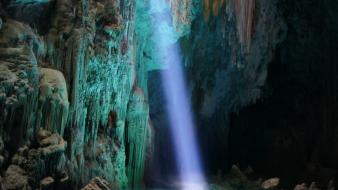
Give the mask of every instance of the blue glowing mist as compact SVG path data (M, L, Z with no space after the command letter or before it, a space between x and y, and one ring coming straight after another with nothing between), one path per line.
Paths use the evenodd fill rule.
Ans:
M172 136L176 155L180 180L180 187L184 190L207 190L205 180L201 166L200 157L198 152L197 143L195 135L194 126L189 100L187 94L187 89L184 76L180 54L180 47L176 44L178 37L172 24L172 20L169 7L166 0L150 0L151 6L151 13L153 20L154 41L159 55L159 61L167 67L166 69L162 71L162 80L167 103L167 111L169 116Z

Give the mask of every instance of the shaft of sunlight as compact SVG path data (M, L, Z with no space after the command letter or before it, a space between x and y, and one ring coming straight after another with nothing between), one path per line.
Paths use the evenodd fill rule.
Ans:
M187 90L180 53L180 48L177 44L178 37L173 26L169 7L166 0L150 0L155 45L159 55L159 61L167 67L167 68L162 71L162 79L167 105L167 113L169 117L171 130L180 178L180 187L184 190L206 190L206 184L201 165L195 133L194 124L188 96L187 95Z

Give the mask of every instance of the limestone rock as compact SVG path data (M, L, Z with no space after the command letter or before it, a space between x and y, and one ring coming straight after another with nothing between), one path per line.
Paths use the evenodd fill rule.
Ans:
M86 186L81 189L82 190L112 190L109 187L109 183L105 180L101 178L97 177L96 177L92 179Z
M51 98L61 104L67 105L69 104L68 100L68 96L66 83L63 74L59 71L53 69L45 68L41 68L40 90L40 94L41 93L39 98L44 100L50 97Z
M308 188L305 183L301 183L303 184L297 184L294 189L295 190L308 190Z
M63 140L63 139L60 135L56 133L52 134L49 132L45 130L40 128L38 133L37 136L38 141L40 146L42 146L38 149L42 152L43 155L49 155L54 153L63 152L66 148L67 146L67 142Z
M53 134L49 131L45 130L41 128L40 128L37 133L36 137L38 141L39 142L43 141L42 140L47 138L51 136Z
M51 177L47 177L43 179L40 181L40 187L42 190L47 188L51 186L54 182L54 179Z
M10 165L6 171L4 180L3 185L4 189L9 190L29 190L31 189L28 183L28 177L26 173L23 169L16 165Z
M50 131L59 133L62 137L64 130L68 117L69 106L68 97L67 87L65 79L62 73L59 71L52 69L44 68L40 68L41 76L40 83L39 104L38 121L39 127L44 127Z
M54 181L60 184L64 184L67 180L68 176L65 167L65 157L64 152L66 148L67 144L58 134L47 131L43 129L39 129L36 135L37 143L29 143L19 148L13 156L10 161L12 165L22 168L22 170L29 179L32 188L50 189L54 185ZM55 175L58 177L54 179Z
M264 189L271 189L277 187L279 185L280 179L278 178L273 178L266 180L262 183L261 187Z
M37 61L41 53L42 45L41 39L37 35L29 26L20 22L9 19L5 20L0 31L0 97L1 115L0 124L1 126L7 123L7 131L9 134L16 133L16 139L9 138L13 146L17 146L24 138L23 133L27 137L31 137L34 126L35 114L37 103L37 96L38 94L36 90L38 86L39 73L37 67ZM16 120L22 122L14 124ZM17 128L15 132L11 130L16 127ZM23 108L18 109L21 105Z
M194 2L194 0L171 0L169 1L173 17L173 22L176 30L179 36L183 36L188 34L190 31L190 26L198 11L198 3Z
M40 146L44 147L53 145L57 145L60 141L61 138L60 137L58 134L53 134L43 139L39 142L40 144Z

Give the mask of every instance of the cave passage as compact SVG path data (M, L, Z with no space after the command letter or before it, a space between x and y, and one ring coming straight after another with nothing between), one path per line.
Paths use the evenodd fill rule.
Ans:
M165 97L167 104L167 111L176 156L176 161L180 179L178 183L179 188L186 190L192 189L197 190L202 190L207 189L201 165L194 128L194 124L189 101L187 94L187 86L186 88L184 73L181 64L180 49L175 40L175 33L172 24L169 7L165 1L151 0L151 9L154 26L154 40L159 51L161 64L168 66L161 73Z

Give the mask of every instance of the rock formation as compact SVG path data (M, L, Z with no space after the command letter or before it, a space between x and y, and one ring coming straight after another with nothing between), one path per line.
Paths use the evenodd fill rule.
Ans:
M336 6L333 0L159 0L155 1L169 4L168 10L158 10L150 5L152 0L0 0L0 189L102 189L132 189L160 181L174 173L175 163L165 113L165 103L161 97L163 92L159 70L165 69L154 34L154 28L159 27L161 32L174 31L163 48L178 45L188 85L188 90L199 136L199 145L207 174L214 174L220 171L221 181L224 172L228 171L230 181L225 187L237 188L244 184L247 189L266 189L277 188L284 178L291 178L292 187L300 181L310 180L303 176L297 181L292 181L293 175L316 177L321 185L329 183L329 190L334 189L334 181L328 181L337 177L338 142L336 125L337 89L336 45L337 39ZM295 154L278 170L282 176L256 181L249 180L252 170L244 172L232 163L241 162L247 166L252 161L261 166L262 174L269 165L273 168L281 162L278 158ZM164 19L166 14L171 14L173 24L169 26L158 26L158 19ZM294 189L318 189L314 182L311 186L300 184ZM163 171L169 173L163 177L156 171ZM316 115L320 115L319 119L312 120Z
M18 189L10 186L12 177L16 175L23 179L19 187L32 188L53 186L59 188L65 183L76 189L80 187L94 177L103 176L110 184L117 183L122 187L128 184L126 158L128 156L130 180L140 184L146 146L146 138L149 132L147 103L143 91L147 90L143 87L139 87L137 81L146 81L146 70L140 68L135 56L136 48L134 16L135 12L135 1L70 1L66 0L48 1L12 1L1 2L0 59L1 78L0 82L1 140L3 146L0 153L6 174L3 180L7 189Z

